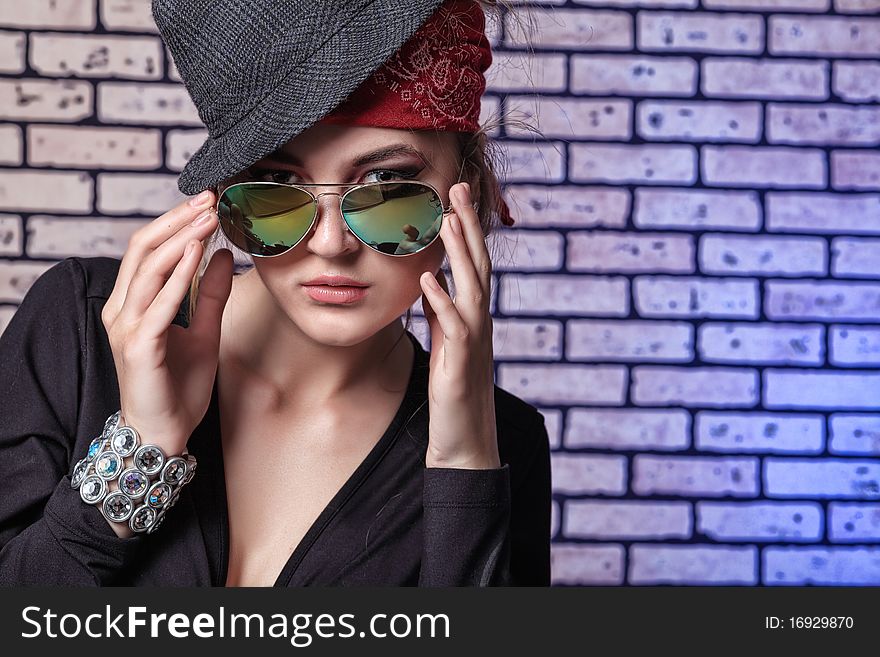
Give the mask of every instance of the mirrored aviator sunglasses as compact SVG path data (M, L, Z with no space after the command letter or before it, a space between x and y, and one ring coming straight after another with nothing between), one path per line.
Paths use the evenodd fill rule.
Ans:
M356 184L340 183L286 184L266 181L236 183L224 189L218 199L217 210L222 232L234 245L254 257L272 257L281 255L293 248L309 233L317 217L318 197L329 194L340 196L341 213L350 231L369 248L388 256L408 256L427 248L439 235L443 215L452 209L444 208L439 193L428 183L407 180ZM340 195L334 192L313 193L306 188L341 187L352 187Z

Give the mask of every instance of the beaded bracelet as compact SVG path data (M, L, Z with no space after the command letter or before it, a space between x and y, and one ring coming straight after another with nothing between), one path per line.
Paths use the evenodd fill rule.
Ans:
M167 457L159 445L141 444L139 433L134 428L123 424L121 409L107 418L101 434L93 439L86 454L74 467L70 487L79 489L82 500L88 504L97 505L103 516L110 521L119 523L126 522L133 532L150 534L160 526L167 512L177 501L182 487L190 482L197 467L197 459L185 449L179 456ZM125 468L125 458L132 456L133 465ZM109 491L110 481L117 481L117 490Z

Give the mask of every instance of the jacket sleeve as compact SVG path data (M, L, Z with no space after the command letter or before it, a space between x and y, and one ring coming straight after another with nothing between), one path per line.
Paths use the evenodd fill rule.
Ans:
M66 258L37 277L0 338L0 472L0 585L51 585L96 586L112 583L112 577L128 564L146 535L141 534L125 539L118 537L96 506L84 503L69 481L73 466L84 454L74 453L83 359L85 351L86 291L82 266L73 258ZM96 436L104 427L94 427Z
M543 417L539 412L530 439L535 442L530 459L526 460L524 473L518 485L511 490L511 471L508 463L497 469L472 470L451 468L425 468L423 507L424 539L419 586L550 586L550 528L551 494L549 439Z

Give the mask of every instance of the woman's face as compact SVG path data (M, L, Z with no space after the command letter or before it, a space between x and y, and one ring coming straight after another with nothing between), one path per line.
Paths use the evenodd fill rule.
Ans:
M302 331L315 341L328 345L343 346L360 343L400 317L422 295L418 277L425 271L438 272L445 254L441 239L437 239L427 248L406 257L390 257L367 247L347 229L340 211L340 198L334 192L343 193L348 187L310 188L313 193L332 192L318 198L318 213L313 230L286 254L269 258L254 257L255 268L245 276L257 274L279 308ZM316 124L236 177L234 181L253 180L292 183L337 183L411 179L430 183L440 194L445 208L449 205L449 188L457 181L460 163L455 133ZM364 298L351 303L337 304L318 301L309 296L303 283L323 274L345 276L368 284Z

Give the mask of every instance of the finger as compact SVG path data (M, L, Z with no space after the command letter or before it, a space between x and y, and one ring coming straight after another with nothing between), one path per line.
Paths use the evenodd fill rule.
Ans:
M231 291L234 260L232 252L228 249L219 249L212 256L199 285L196 310L190 325L191 330L213 344L219 343L220 334L223 312Z
M475 328L489 307L485 299L483 289L463 236L456 233L451 226L458 215L448 215L441 230L441 235L449 261L451 273L455 281L456 293L455 302L462 316L469 325Z
M469 329L449 295L440 288L438 283L436 288L430 281L436 278L429 272L424 272L420 278L420 282L424 293L433 310L442 333L436 337L432 331L432 346L441 342L447 346L451 343L462 343L469 334Z
M139 321L165 284L171 272L183 256L187 244L191 239L201 240L207 237L216 228L217 222L216 212L212 209L207 211L207 221L197 226L192 225L177 232L147 255L137 268L129 286L124 303L119 313L119 318L130 322Z
M198 196L184 201L140 229L130 242L122 259L114 286L107 304L119 311L123 304L132 279L136 270L145 257L159 245L167 241L170 237L186 227L205 210L213 205L216 197L211 192L202 203L196 206L192 204Z
M484 293L484 298L488 301L491 287L491 275L492 271L491 260L483 233L479 218L474 208L469 183L462 183L456 186L456 192L452 194L452 199L462 230L465 241Z
M165 284L155 296L153 301L143 314L143 318L139 325L145 338L156 338L165 333L177 314L184 297L198 268L202 252L202 247L200 242L193 240L194 246L189 252L180 259Z

